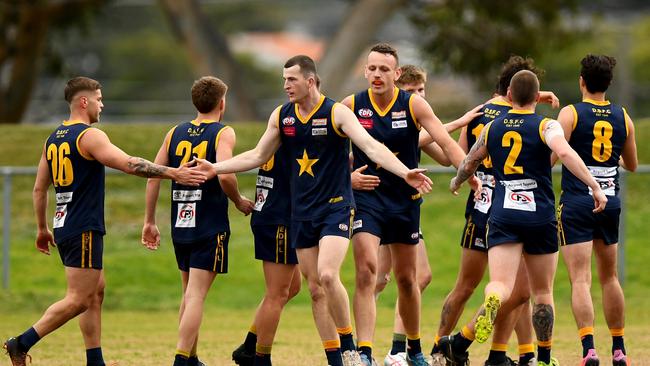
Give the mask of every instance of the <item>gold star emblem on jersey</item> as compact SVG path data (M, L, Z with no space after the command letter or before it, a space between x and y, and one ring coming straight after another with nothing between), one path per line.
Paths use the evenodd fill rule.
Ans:
M296 159L296 160L300 166L299 175L300 176L305 172L314 177L314 174L312 170L312 166L320 159L309 159L305 148L303 155L301 159Z

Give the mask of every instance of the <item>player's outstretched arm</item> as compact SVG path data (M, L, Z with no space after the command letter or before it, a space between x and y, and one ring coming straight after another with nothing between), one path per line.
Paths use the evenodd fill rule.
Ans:
M112 144L107 135L101 130L95 128L91 128L80 138L79 145L82 153L90 156L106 166L123 171L128 174L150 178L163 178L172 179L182 184L186 185L195 186L205 182L206 177L203 172L192 170L189 166L191 162L178 168L173 168L159 165L142 158L130 156L123 151L118 147Z
M458 195L458 191L463 182L470 179L470 184L473 190L478 194L481 190L481 182L474 174L481 163L488 155L486 143L486 137L491 123L489 123L481 132L477 140L459 166L457 170L457 175L450 181L450 190L454 195ZM467 142L465 139L464 143L466 146Z
M546 120L545 124L542 128L545 143L559 158L564 166L568 168L575 176L592 189L595 206L594 212L601 212L605 207L607 202L607 198L599 185L590 173L588 169L580 157L571 147L564 136L564 132L557 121L553 120Z
M451 122L445 123L443 126L445 130L449 133L453 132L468 125L472 120L479 116L483 115L482 109L484 105L481 104L468 111L461 117ZM421 130L419 140L419 145L424 151L424 147L428 145L432 145L432 149L439 150L441 154L445 154L442 150L434 141L433 137L425 130ZM431 156L436 159L433 155L429 154Z
M375 162L381 165L385 169L402 178L410 185L422 193L428 193L431 189L431 180L424 173L426 169L408 169L385 145L381 144L371 137L359 123L352 111L345 106L337 103L334 108L334 120L337 125L352 141L357 146L369 157Z
M147 249L154 250L158 248L160 244L160 233L156 223L156 217L155 217L157 202L159 196L160 186L160 178L148 178L145 195L145 212L143 230L142 228L141 242ZM171 137L172 130L170 130L165 137L155 158L154 163L159 165L166 166L169 164L168 151L169 142Z
M252 211L255 203L248 199L241 194L238 188L238 182L234 173L230 173L228 174L222 174L218 176L219 182L224 192L235 205L238 210L246 215L250 214ZM236 135L233 129L229 127L225 127L221 132L216 145L216 153L217 161L224 161L232 158L232 154L236 143Z
M569 106L566 106L560 110L557 121L558 121L563 131L564 135L566 141L570 141L571 136L573 129L573 127L576 122L573 107ZM558 157L554 151L551 155L551 166L556 164Z
M51 183L50 173L45 154L45 150L43 150L38 166L35 184L33 190L33 205L36 217L37 227L37 236L35 244L37 249L41 252L48 255L50 254L49 246L56 246L54 242L54 237L48 227L46 215L48 200L48 190Z
M559 99L553 92L549 91L540 91L539 94L539 103L550 104L552 108L556 109L560 107L560 103Z
M429 134L433 139L442 149L451 162L456 167L458 167L461 161L465 158L465 154L455 141L451 137L433 111L428 103L422 98L420 96L414 95L411 100L411 106L413 110L414 117L417 121Z
M194 169L205 172L210 179L219 174L233 173L251 170L260 166L268 161L277 150L281 143L279 127L279 120L280 106L271 115L267 124L267 128L254 149L246 151L233 157L233 158L213 164L203 159L196 159L197 165Z
M636 171L638 164L637 149L635 139L635 128L633 122L629 116L625 113L626 124L628 133L627 138L624 144L622 152L621 157L620 165L625 169L632 172Z

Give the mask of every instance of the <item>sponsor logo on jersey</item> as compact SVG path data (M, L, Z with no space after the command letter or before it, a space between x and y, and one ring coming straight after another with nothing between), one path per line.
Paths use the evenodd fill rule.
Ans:
M312 126L326 126L327 124L327 118L318 118L316 119L312 119Z
M60 228L64 226L65 221L67 214L67 205L65 204L63 205L57 205L56 208L53 220L53 228Z
M256 185L259 186L267 188L272 189L274 184L274 179L275 178L258 175Z
M172 200L175 201L200 201L202 197L202 190L173 190L172 193Z
M403 111L393 112L391 114L392 119L405 119L406 117L406 112L405 110L401 110Z
M407 121L405 120L399 120L397 121L392 121L392 127L393 129L400 128L406 128L407 126Z
M57 204L61 204L68 203L72 201L73 192L63 192L59 193L56 193L56 202Z
M262 211L264 205L267 199L269 190L262 188L258 187L256 191L256 201L254 206L254 210L260 212L258 211Z
M285 126L291 126L295 124L295 118L291 116L287 116L289 117L285 117L282 121L282 124Z
M359 109L358 112L359 116L365 118L369 118L373 116L373 111L369 109L365 108L361 108L363 109Z
M296 134L296 128L292 126L288 127L284 127L282 128L284 135L291 137L294 137Z
M372 119L361 119L360 117L359 121L363 128L364 127L366 129L372 129L374 125Z
M327 135L327 128L312 128L312 136L323 136Z
M178 203L178 209L177 218L176 222L175 227L184 228L192 228L196 227L196 205L195 201L190 203Z

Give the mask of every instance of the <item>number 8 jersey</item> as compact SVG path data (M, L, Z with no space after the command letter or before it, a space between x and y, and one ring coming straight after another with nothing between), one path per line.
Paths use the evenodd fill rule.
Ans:
M90 126L81 122L65 121L48 138L45 145L45 155L56 194L56 209L53 222L55 241L59 243L87 231L96 231L105 234L104 213L105 172L103 165L92 158L81 153L78 144L83 134L87 132Z
M184 186L172 180L171 211L172 238L175 243L190 243L203 240L222 232L229 231L228 210L228 200L219 183L219 179L216 177L196 187ZM229 127L215 121L204 120L200 122L195 121L182 123L173 129L168 142L168 161L170 167L178 167L182 165L196 157L208 160L212 163L217 162L216 149L221 131Z
M608 208L620 208L618 172L619 159L628 134L625 109L608 101L598 101L586 99L584 101L570 106L574 114L573 129L569 142L570 146L576 151L609 199L607 204ZM593 201L591 189L578 179L567 169L563 166L562 173L562 192L561 202L568 200L593 208Z

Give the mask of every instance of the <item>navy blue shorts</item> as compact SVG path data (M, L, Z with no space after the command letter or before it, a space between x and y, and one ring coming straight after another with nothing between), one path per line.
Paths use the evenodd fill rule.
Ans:
M418 244L420 237L420 205L412 210L398 213L379 212L371 209L359 209L355 215L353 223L353 235L361 232L365 232L380 237L380 244L391 244L395 243L406 244Z
M292 220L290 227L290 235L294 248L310 248L318 245L321 238L325 236L337 236L344 237L349 239L351 234L352 226L352 221L355 215L353 207L342 207L324 216L318 218L314 218L310 220Z
M466 222L460 244L461 244L461 247L482 252L487 252L486 235L487 235L486 228L486 224L481 224L475 223L471 215L467 218Z
M251 228L254 236L255 254L255 259L282 264L298 264L295 249L290 243L289 236L289 228L284 225L252 225Z
M523 251L528 254L550 254L558 252L558 232L556 220L542 225L526 226L517 224L499 223L488 219L487 232L487 237L488 249L502 244L513 243L523 243Z
M206 270L218 273L228 273L228 245L230 232L221 232L212 237L212 238L190 243L174 243L174 249L179 270L185 272L189 272L190 268Z
M94 231L87 231L61 242L57 242L57 248L63 264L67 267L82 268L89 268L101 270L103 267L103 236L100 232Z
M568 245L591 241L594 239L601 239L606 245L618 243L619 223L621 208L607 208L599 213L593 213L592 208L577 204L573 204L569 202L562 202L557 209L557 215L560 238L560 245Z

